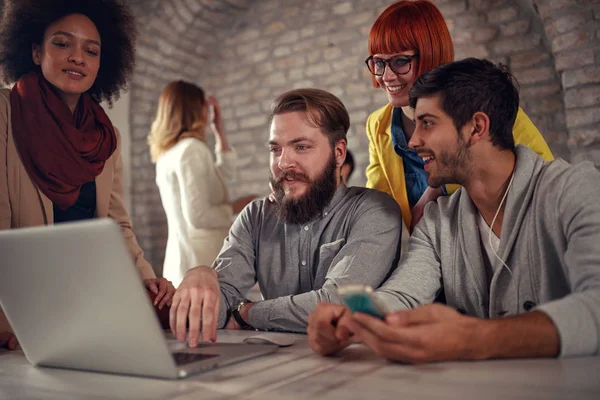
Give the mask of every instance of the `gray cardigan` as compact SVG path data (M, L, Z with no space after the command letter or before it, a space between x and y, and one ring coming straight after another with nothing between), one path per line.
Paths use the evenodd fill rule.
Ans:
M591 163L570 164L562 160L547 162L528 148L517 145L517 158L514 180L507 197L498 255L503 259L512 272L505 267L497 268L488 286L482 255L484 251L477 223L478 212L465 190L461 189L451 196L440 198L428 205L410 240L409 249L402 257L397 269L379 291L379 296L389 310L408 308L433 302L443 288L448 305L472 316L490 318L519 314L534 309L546 313L558 328L561 344L561 356L593 355L599 353L600 343L600 174Z

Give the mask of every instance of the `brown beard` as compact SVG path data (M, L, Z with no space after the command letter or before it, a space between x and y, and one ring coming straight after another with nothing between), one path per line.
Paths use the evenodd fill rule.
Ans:
M314 181L304 174L292 171L284 172L276 179L271 175L270 180L275 191L276 203L276 211L279 218L285 222L291 224L303 224L308 222L323 211L323 210L330 202L337 188L336 181L336 161L333 153L321 174ZM296 180L306 182L308 186L306 193L298 198L287 199L283 188L282 183L288 176Z
M439 154L433 154L438 165L438 174L434 176L428 175L428 185L437 188L444 184L463 184L470 172L469 165L470 165L471 157L470 147L459 134L457 145L457 150L454 152L446 150L442 150Z

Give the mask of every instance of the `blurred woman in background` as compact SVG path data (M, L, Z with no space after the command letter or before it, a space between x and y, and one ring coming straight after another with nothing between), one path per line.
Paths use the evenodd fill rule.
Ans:
M205 98L204 90L192 83L176 81L168 84L160 95L157 113L148 138L152 160L156 163L156 179L168 224L168 237L163 271L163 275L177 286L188 269L201 265L212 265L221 248L230 228L234 214L238 213L256 196L247 196L230 203L226 183L235 177L236 154L229 144L224 130L220 106L216 98L212 97ZM211 127L216 139L215 147L216 163L206 142L205 131L208 124L209 106L214 110Z

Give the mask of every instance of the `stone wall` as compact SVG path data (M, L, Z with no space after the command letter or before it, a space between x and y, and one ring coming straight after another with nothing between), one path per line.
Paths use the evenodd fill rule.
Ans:
M156 104L157 94L167 81L181 77L195 81L220 98L224 111L226 129L239 154L240 179L231 186L232 197L252 193L267 194L268 154L266 143L268 131L267 117L272 100L283 91L299 87L318 87L331 91L342 99L350 112L352 123L349 135L349 147L355 155L357 169L351 180L351 184L365 184L364 170L368 162L368 143L363 127L369 113L385 104L386 98L382 91L372 88L369 74L363 62L367 55L367 39L370 28L379 13L390 4L390 0L306 0L301 2L293 0L225 1L172 0L149 3L137 7L144 30L138 51L138 70L132 88L132 121L133 214L137 234L152 263L159 268L162 262L166 235L165 218L154 182L154 169L149 159L145 140ZM457 59L471 56L487 58L509 64L520 83L522 106L543 134L556 156L575 160L590 159L600 165L599 129L593 125L599 121L599 16L597 0L502 0L434 0L448 22L455 43ZM215 4L221 4L225 9L215 11Z
M588 159L600 167L600 104L600 0L534 0L553 54L555 68L561 79L566 115L566 124L569 134L568 144L571 150L571 161L576 162Z
M148 258L160 273L167 231L165 217L154 181L154 166L150 161L146 138L156 108L158 95L166 83L175 79L185 79L196 82L218 96L223 106L227 132L239 155L240 179L231 186L232 198L250 193L267 194L268 154L266 146L268 112L272 100L283 91L298 87L319 87L333 92L343 100L351 115L352 125L349 134L349 147L355 154L357 169L350 183L362 186L365 182L364 170L368 162L368 144L363 128L369 113L385 104L386 98L382 91L372 88L369 74L363 62L367 55L367 38L371 25L390 0L138 0L128 0L138 19L141 32L137 50L137 67L130 91L131 106L130 125L131 136L132 216L138 238ZM435 0L449 24L455 45L457 58L471 56L488 58L508 64L520 82L522 106L546 138L555 155L574 161L591 160L600 166L600 43L600 0Z
M383 91L372 88L369 74L363 62L367 55L367 39L370 28L376 17L390 2L386 0L365 1L286 1L264 0L256 3L238 22L238 28L232 33L222 34L219 46L220 61L211 63L203 80L203 85L218 94L226 108L227 127L242 152L240 159L242 178L236 189L242 192L264 192L267 167L266 138L266 117L271 102L276 95L292 87L318 87L326 89L339 96L347 106L352 119L352 127L349 136L349 148L355 153L359 172L351 179L354 184L365 184L363 171L368 162L368 143L363 129L368 113L386 104ZM490 58L510 65L520 82L524 108L546 137L553 151L559 156L568 158L567 137L560 80L554 68L551 50L542 40L544 33L539 18L532 8L502 0L477 0L472 2L450 0L436 2L447 20L456 46L457 59L472 56Z

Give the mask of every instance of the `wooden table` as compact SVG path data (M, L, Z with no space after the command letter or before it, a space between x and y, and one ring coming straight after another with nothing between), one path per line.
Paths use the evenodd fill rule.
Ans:
M337 399L341 400L362 399L544 399L600 399L600 357L560 359L518 360L475 362L457 362L414 366L392 363L377 358L365 347L356 345L347 349L337 357L325 358L313 354L307 345L306 335L293 335L298 339L293 346L281 349L276 353L190 377L184 380L174 381L45 368L35 368L28 363L21 351L11 352L0 350L0 399L189 399L200 400L223 399ZM219 341L238 342L251 333L236 331L218 331Z

